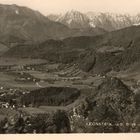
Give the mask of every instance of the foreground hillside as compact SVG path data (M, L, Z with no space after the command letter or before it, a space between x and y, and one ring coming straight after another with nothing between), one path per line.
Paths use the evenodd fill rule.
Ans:
M131 132L140 132L139 123L139 102L138 98L139 94L134 94L123 82L116 78L105 77L99 85L93 90L86 90L86 94L80 90L75 89L77 88L59 87L50 87L32 91L23 96L17 97L18 101L21 100L20 105L16 110L4 109L0 109L3 118L1 122L0 133L72 133L96 133ZM24 104L24 108L20 107Z

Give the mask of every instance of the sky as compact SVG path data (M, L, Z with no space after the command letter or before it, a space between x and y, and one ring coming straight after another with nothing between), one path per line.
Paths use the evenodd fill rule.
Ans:
M0 3L3 4L16 4L22 6L26 6L35 10L37 10L44 14L44 15L62 13L71 10L76 10L84 13L89 11L98 12L107 12L120 13L124 13L135 14L139 12L140 14L140 0L0 0Z

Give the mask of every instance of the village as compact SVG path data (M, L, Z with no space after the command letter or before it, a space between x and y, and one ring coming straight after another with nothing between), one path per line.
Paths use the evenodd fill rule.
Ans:
M54 113L58 110L67 111L71 129L71 131L75 131L78 125L85 125L89 123L89 119L86 117L84 117L83 107L84 105L86 109L87 103L82 99L88 94L89 94L100 86L104 80L108 78L108 76L117 77L117 73L111 75L99 74L93 74L84 72L79 69L78 65L74 64L69 64L63 65L65 64L45 63L38 64L31 64L9 65L0 65L0 112L3 113L0 118L10 118L10 123L6 123L4 127L6 129L10 128L12 120L11 118L14 118L14 113L17 114L20 119L24 119L28 117L26 116L32 117L38 114L48 114ZM56 89L58 96L60 91L68 96L73 88L80 91L83 95L79 98L71 99L74 95L69 99L65 98L59 101L65 101L69 104L60 103L58 107L54 104L59 100L57 96L51 97L46 96L47 92L44 90L40 91L38 95L37 92L40 89L46 89L48 88L52 88L49 90L51 96L52 92L50 92L51 90ZM134 93L138 93L140 90L139 81L133 80L127 80L122 77L121 79ZM25 121L25 122L28 127L33 123ZM33 129L31 133L36 133L37 129ZM62 89L67 87L66 94ZM42 97L38 96L42 93ZM43 103L43 99L47 101ZM14 124L17 121L13 120ZM63 97L63 94L60 95ZM8 112L7 114L4 112ZM69 102L72 101L72 103ZM36 103L35 101L36 98Z

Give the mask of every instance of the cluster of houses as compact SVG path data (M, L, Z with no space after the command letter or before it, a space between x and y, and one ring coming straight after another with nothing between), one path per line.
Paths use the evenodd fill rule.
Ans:
M65 81L70 81L81 80L83 78L79 77L70 77L66 78L61 79Z
M8 88L1 86L0 89L0 97L2 97L8 95L14 95L18 93L21 93L23 91L15 88Z
M34 65L26 65L28 64L21 65L17 65L13 64L11 65L0 65L0 71L4 71L15 70L33 70L34 71L35 70Z
M33 70L35 69L31 67L26 65L0 65L0 71L14 70Z
M27 81L34 82L39 81L37 80L39 79L35 78L29 74L23 72L19 72L21 73L18 73L18 77L14 80L19 81L25 81L23 82Z
M0 102L0 108L9 108L9 106L10 106L8 102Z
M23 82L27 81L36 82L38 80L36 78L28 77L20 77L16 78L16 81L25 81Z
M78 120L82 121L80 120L87 121L87 118L86 118L80 114L79 115L78 109L79 108L75 107L72 109L72 116L71 114L69 119L70 121L71 126L70 124L71 128L71 130L74 130L75 125L75 121L80 121Z
M6 108L15 109L19 106L25 108L23 107L27 107L24 105L20 105L17 103L17 99L13 96L18 96L16 97L30 93L30 91L25 91L21 89L9 88L8 88L1 86L0 89L0 100L1 98L0 104L0 108ZM12 95L12 98L7 100L8 101L5 100L7 95L9 98L9 95Z
M6 71L11 70L14 65L0 65L0 71Z
M16 104L11 104L7 102L0 102L0 108L4 108L8 109L8 108L12 110L17 108Z
M63 77L56 79L58 80L68 81L81 80L81 77L64 77L62 78Z
M7 102L0 102L0 108L4 108L13 110L18 108L19 107L25 108L27 106L23 105L20 105L20 106L16 104L11 104Z

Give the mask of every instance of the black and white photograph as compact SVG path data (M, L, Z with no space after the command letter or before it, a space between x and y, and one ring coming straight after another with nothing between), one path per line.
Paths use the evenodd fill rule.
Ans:
M140 0L0 0L0 134L77 134L86 133L94 134L115 133L119 134L124 133L140 133Z

